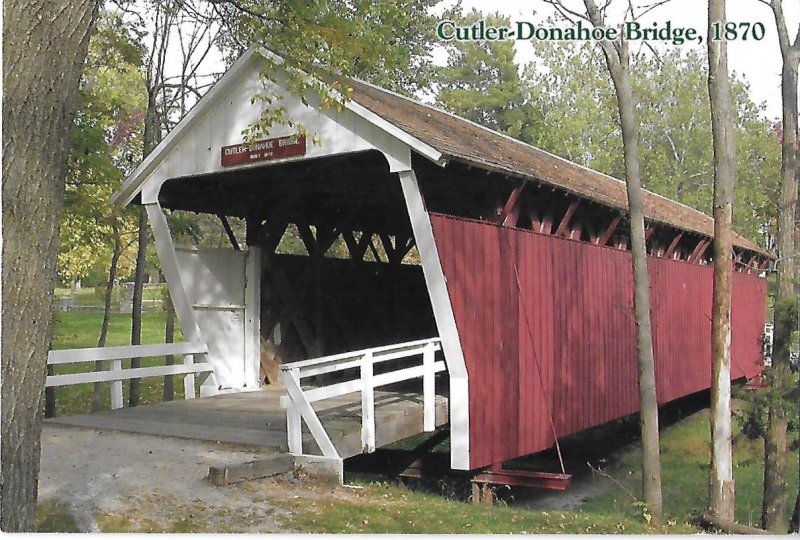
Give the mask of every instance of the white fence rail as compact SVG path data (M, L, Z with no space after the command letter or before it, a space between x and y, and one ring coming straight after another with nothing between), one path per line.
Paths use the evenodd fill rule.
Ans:
M195 388L195 375L203 373L213 374L213 366L206 362L194 363L194 355L205 355L208 351L206 343L173 343L162 344L55 350L49 352L47 365L58 365L102 361L112 361L109 370L47 376L46 387L55 387L98 382L111 382L111 401L112 409L123 408L122 381L125 380L168 375L185 375L184 380L185 397L188 399L196 397ZM144 358L166 355L184 355L184 363L173 365L123 369L122 360L129 358Z
M375 388L415 378L423 378L423 431L435 431L435 374L446 369L444 361L435 361L435 353L441 349L440 338L421 340L345 353L280 365L280 375L287 394L282 397L281 404L287 411L287 432L289 452L296 455L303 454L302 431L301 419L305 423L325 457L340 458L339 454L324 428L312 406L314 402L361 391L362 424L361 435L363 452L375 452ZM359 378L312 388L302 388L302 381L307 377L359 368ZM422 365L401 368L378 374L373 373L375 364L422 355Z

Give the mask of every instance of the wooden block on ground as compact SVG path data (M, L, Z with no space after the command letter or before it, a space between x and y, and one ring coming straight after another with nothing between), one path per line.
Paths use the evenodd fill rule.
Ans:
M291 471L293 467L294 461L293 456L288 454L279 454L266 458L245 463L228 465L220 467L209 467L208 479L211 483L217 486L223 486L247 480L251 480L263 478Z
M342 485L344 482L343 469L343 459L339 458L326 457L317 455L308 455L302 454L293 456L293 462L295 466L302 469L319 481L330 483L334 485Z

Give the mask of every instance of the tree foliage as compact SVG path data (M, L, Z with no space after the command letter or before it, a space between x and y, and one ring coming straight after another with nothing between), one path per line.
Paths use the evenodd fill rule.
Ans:
M132 167L135 156L141 153L140 126L146 104L141 69L141 49L134 38L116 15L102 13L92 37L82 80L79 108L70 140L70 156L64 203L58 269L60 279L65 282L80 279L92 272L103 274L107 273L115 242L114 220L122 220L117 226L123 247L129 248L134 225L128 214L117 216L109 202L110 196L120 185ZM131 273L132 263L131 249L125 249L121 258L121 274Z
M436 101L440 106L484 126L520 139L531 140L537 131L543 131L538 112L527 98L525 85L520 75L512 41L449 41L446 46L448 53L447 65L435 72ZM470 25L482 19L490 26L510 26L510 19L497 13L485 16L476 9L466 14L454 17L458 25Z
M266 57L262 76L270 82L278 68L285 68L289 76L286 82L291 92L299 96L320 95L323 106L340 107L350 90L341 77L356 77L408 95L427 87L432 67L430 52L435 36L431 30L436 23L430 9L441 0L357 0L353 1L329 0L267 2L263 0L230 0L216 4L217 16L225 21L226 30L220 40L229 61L235 59L248 47L258 44L278 54L280 58ZM267 105L260 120L244 134L251 138L269 131L274 124L294 125L279 97L265 93L253 98Z

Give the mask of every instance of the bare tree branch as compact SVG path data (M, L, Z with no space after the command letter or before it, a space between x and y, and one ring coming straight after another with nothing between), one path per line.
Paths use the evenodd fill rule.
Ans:
M671 0L660 0L654 3L647 5L636 6L644 10L640 12L638 16L640 18L644 16L650 12L662 6L671 2Z
M544 0L545 3L550 5L565 19L573 23L575 19L589 20L586 14L581 13L570 9L563 5L563 2L560 0Z

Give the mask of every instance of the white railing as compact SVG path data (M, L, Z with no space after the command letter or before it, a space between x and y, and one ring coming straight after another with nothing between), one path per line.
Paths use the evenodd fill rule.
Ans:
M301 418L305 423L325 457L340 458L338 453L312 406L314 402L361 391L362 426L361 433L362 450L366 453L375 452L375 388L415 378L423 378L423 428L425 432L435 431L435 374L446 369L444 361L435 361L435 353L441 349L439 337L362 350L280 365L280 375L287 394L281 398L281 406L287 410L287 433L289 452L296 455L303 454ZM312 388L302 388L302 381L307 377L359 368L359 378ZM422 365L404 367L378 374L373 373L376 364L422 354Z
M47 365L55 365L101 361L111 361L110 370L105 370L71 374L51 375L47 377L46 386L53 387L100 382L111 382L111 409L123 408L122 380L171 375L185 375L184 380L185 399L195 398L195 374L205 373L213 375L213 366L206 362L194 363L194 355L204 355L209 351L205 343L171 343L162 344L55 350L49 351ZM122 360L129 358L144 358L167 355L184 355L183 364L123 369Z

